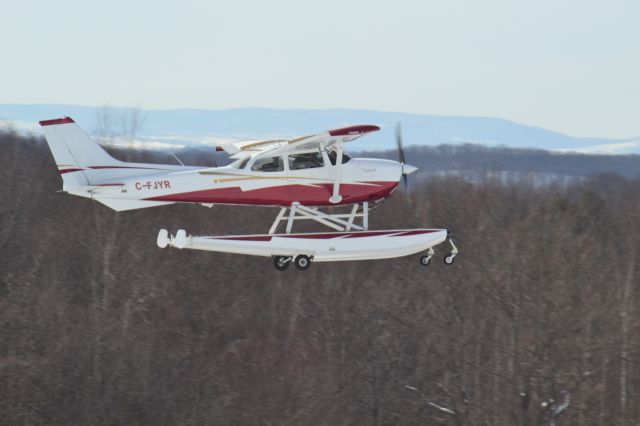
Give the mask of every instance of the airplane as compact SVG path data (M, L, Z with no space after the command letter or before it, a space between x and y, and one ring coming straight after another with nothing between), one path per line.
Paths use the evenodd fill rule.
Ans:
M236 141L217 144L216 150L226 152L234 162L222 167L209 167L125 162L115 159L93 140L69 117L39 121L63 182L63 192L95 200L118 212L181 203L194 203L210 207L214 205L269 206L281 208L267 234L228 236L205 236L189 235L182 229L172 236L164 228L158 232L157 245L162 248L172 247L272 257L276 270L286 270L292 262L300 270L307 270L313 262L321 262L391 258L426 252L419 260L426 267L435 253L433 247L448 240L452 248L444 258L445 265L452 265L458 252L447 229L409 229L369 231L369 211L378 203L389 197L416 167L405 163L400 128L396 127L396 139L400 161L377 159L351 158L344 150L344 144L381 129L375 125L355 125L291 139ZM294 223L301 220L312 220L334 230L327 233L291 233ZM349 207L346 213L322 212L323 207ZM285 232L278 234L277 229L286 222Z

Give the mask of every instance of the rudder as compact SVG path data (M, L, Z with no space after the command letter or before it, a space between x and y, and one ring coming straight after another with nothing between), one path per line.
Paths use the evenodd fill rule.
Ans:
M110 166L123 164L118 160L112 157L98 144L93 140L69 117L40 121L47 142L55 160L59 171L63 179L63 188L68 189L89 184L89 180L84 170L99 166Z

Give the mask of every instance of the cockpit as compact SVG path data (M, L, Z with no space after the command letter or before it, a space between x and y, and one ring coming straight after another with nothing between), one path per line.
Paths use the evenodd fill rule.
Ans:
M337 160L337 154L335 150L327 150L327 154L332 165L335 165ZM351 158L347 153L343 152L342 159L342 164L346 164Z
M228 165L230 167L238 169L244 169L249 161L251 157L247 156L234 161Z
M251 157L249 156L236 160L228 166L239 169L246 169L250 164L250 170L261 172L284 172L286 163L288 170L292 171L323 167L327 165L327 160L334 166L337 160L337 154L335 150L327 149L325 154L319 150L313 152L305 153L291 154L279 156L258 158L251 162ZM352 158L343 152L342 160L342 164L346 163Z
M299 154L288 155L288 162L289 170L296 170L312 168L323 167L324 165L324 160L322 155L318 150L318 152Z

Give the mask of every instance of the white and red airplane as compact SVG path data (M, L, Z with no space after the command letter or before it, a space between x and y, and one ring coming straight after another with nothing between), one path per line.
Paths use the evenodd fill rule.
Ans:
M378 131L380 127L372 125L351 126L289 140L273 140L230 142L220 145L217 149L226 151L235 161L227 166L210 168L188 166L122 162L112 157L69 117L39 121L63 181L63 191L73 195L91 198L117 211L139 209L178 203L197 203L210 207L217 204L273 206L281 208L268 234L233 236L187 236L185 230L179 230L174 237L163 229L158 233L157 244L163 248L167 246L273 257L275 268L285 270L293 262L299 270L306 270L312 262L390 258L426 251L420 260L426 267L434 253L433 247L447 240L451 243L451 250L443 259L450 266L458 252L446 229L412 229L368 231L368 215L371 204L384 200L398 187L400 180L417 169L405 163L399 127L396 136L401 161L351 158L344 151L344 144L370 132ZM291 234L294 221L313 220L338 232ZM329 206L352 206L347 213L324 213L319 208ZM286 222L286 233L275 234L281 222ZM361 224L355 223L357 218L363 219Z

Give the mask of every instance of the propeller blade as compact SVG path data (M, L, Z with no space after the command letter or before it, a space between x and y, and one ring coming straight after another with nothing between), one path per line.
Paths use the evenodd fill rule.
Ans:
M401 122L397 122L395 129L395 137L398 154L398 161L402 164L403 170L403 186L405 190L408 189L408 181L407 174L404 169L406 160L403 145L402 137Z
M405 155L403 147L401 125L399 121L396 125L395 130L395 134L396 144L398 152L398 158L400 163L404 164L405 162Z

